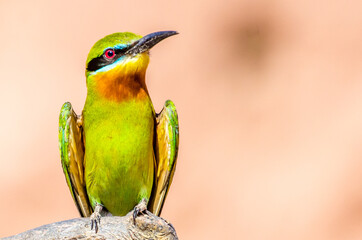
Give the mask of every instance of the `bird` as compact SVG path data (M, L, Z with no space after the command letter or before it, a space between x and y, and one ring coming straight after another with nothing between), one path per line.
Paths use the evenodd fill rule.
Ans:
M178 117L175 105L171 100L167 100L159 113L155 112L145 81L146 72L149 62L149 53L151 48L161 41L179 33L175 31L159 31L147 35L143 37L130 32L121 32L108 35L96 42L89 52L86 62L86 74L87 96L83 110L80 116L76 114L70 102L63 103L59 117L59 146L62 166L66 181L72 197L79 212L82 217L90 217L91 227L98 231L100 224L101 217L106 215L123 216L134 209L133 218L135 224L138 215L143 213L147 210L158 216L160 215L175 172L178 152L179 138L179 130Z

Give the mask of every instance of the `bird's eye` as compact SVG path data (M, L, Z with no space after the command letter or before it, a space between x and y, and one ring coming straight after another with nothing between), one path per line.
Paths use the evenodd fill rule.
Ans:
M115 57L115 53L113 49L110 49L106 50L104 54L107 59L111 59Z

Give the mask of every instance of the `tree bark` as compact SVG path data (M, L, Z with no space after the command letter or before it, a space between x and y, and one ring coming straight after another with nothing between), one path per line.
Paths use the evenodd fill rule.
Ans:
M112 216L102 217L98 233L90 229L90 218L79 218L53 223L42 226L10 237L4 238L4 240L33 239L54 239L85 240L96 239L100 240L107 239L129 240L133 239L138 240L144 239L163 240L178 240L175 230L172 225L165 220L155 215L148 211L144 214L140 214L136 219L136 224L134 225L132 216L133 210L124 217Z

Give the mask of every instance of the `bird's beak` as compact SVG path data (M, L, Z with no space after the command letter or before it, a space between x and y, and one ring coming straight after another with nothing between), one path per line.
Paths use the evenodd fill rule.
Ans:
M134 56L140 53L147 51L164 39L177 34L179 33L175 31L161 31L159 32L155 32L147 35L140 39L134 43L132 45L129 50L124 54L126 54Z

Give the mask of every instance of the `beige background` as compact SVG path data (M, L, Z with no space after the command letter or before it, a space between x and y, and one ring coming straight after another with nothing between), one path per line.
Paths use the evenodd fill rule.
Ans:
M331 240L362 239L362 3L358 1L292 1L218 0L198 1L78 1L13 1L0 1L0 157L0 237L14 234L48 223L78 217L77 212L67 188L61 168L57 141L58 113L63 102L71 101L77 112L81 112L86 94L84 71L86 57L91 46L104 35L120 31L130 31L144 35L158 30L177 30L181 34L166 40L153 49L147 79L150 93L157 111L161 109L164 101L170 97L176 104L180 118L181 141L177 173L162 215L176 226L180 239L200 239L295 240L302 239Z

